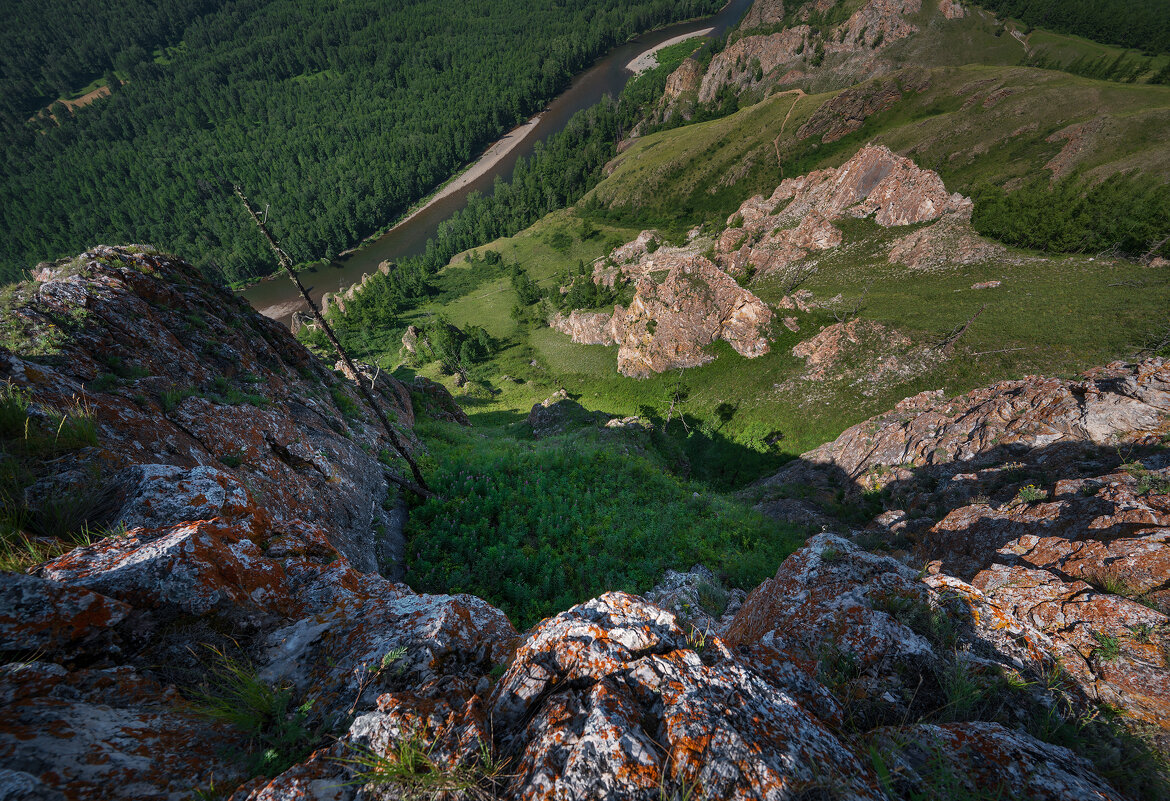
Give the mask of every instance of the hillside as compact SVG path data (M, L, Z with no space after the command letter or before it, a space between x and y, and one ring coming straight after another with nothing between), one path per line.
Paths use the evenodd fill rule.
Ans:
M324 318L298 311L289 328L260 314L203 270L218 250L192 246L193 261L150 245L103 245L41 264L0 293L0 800L586 801L1170 801L1170 87L1160 82L1170 54L1131 52L1076 0L1060 33L953 0L758 0L725 40L680 42L618 95L581 112L496 187L445 222L420 256L378 263L355 285L323 296ZM451 113L544 95L502 68L524 62L549 85L634 17L643 23L704 5L581 3L483 7L484 23L446 37L427 20L446 0L395 7L250 1L207 8L184 1L136 11L146 45L194 14L185 31L239 19L205 49L195 38L157 50L160 68L245 48L260 54L319 10L319 34L349 41L354 70L408 93L461 75L459 61L412 50L418 70L383 73L379 26L398 19L433 45L475 39L464 56L483 68L432 115L404 108L396 121L428 120L413 146L442 161ZM28 103L112 56L104 47L82 55L58 44L8 61L65 60L21 88ZM273 116L251 128L273 145L283 94L240 64L223 72L224 85L270 90ZM37 141L80 134L79 121L146 91L142 74ZM106 187L146 184L127 204L191 189L181 179L159 186L139 163ZM321 253L261 205L254 219L297 253ZM117 217L118 209L44 185L71 214ZM265 239L233 209L244 248L219 242L235 259L256 259ZM307 93L349 81L330 67L295 85ZM353 236L333 207L304 222ZM320 160L377 179L374 158ZM29 232L54 220L3 206ZM360 203L385 203L392 193L350 186ZM386 109L361 118L395 137ZM471 119L455 138L467 145L483 132ZM250 167L280 177L269 150ZM287 59L332 52L297 42ZM273 40L255 34L287 10Z
M0 577L0 691L8 713L0 724L0 785L11 798L309 798L351 801L400 797L531 798L658 798L665 794L756 800L791 793L838 799L1002 798L1018 799L1163 799L1168 670L1165 538L1169 500L1170 373L1164 360L1105 366L1073 381L1035 378L996 385L951 400L927 392L825 444L734 500L671 479L655 453L662 443L635 421L598 419L563 397L533 409L528 440L484 436L434 383L367 375L440 496L410 505L407 551L444 559L423 584L472 580L512 615L473 595L423 594L387 579L402 563L384 547L398 535L360 515L397 504L376 455L385 444L347 380L323 368L279 326L231 303L183 260L147 249L105 247L43 268L4 303L7 338L1 347L5 562ZM188 392L174 368L195 362L202 372ZM807 529L768 519L789 516L804 503ZM869 499L876 490L889 510L878 516ZM717 566L662 572L695 560Z
M468 4L451 0L427 0L399 7L363 0L341 4L304 0L241 0L229 3L73 4L65 15L58 5L22 4L5 14L3 42L7 49L0 86L17 107L0 117L4 135L0 179L0 281L18 280L37 261L68 256L96 241L146 241L190 254L200 267L223 282L238 282L272 272L273 260L239 221L229 184L240 183L259 202L272 205L272 224L296 262L330 258L386 226L477 156L485 147L541 109L568 84L571 76L615 45L646 29L715 11L712 0L662 0ZM69 114L61 107L56 120L37 114L50 90L68 96L116 67L123 77L111 95ZM114 55L109 45L87 49L55 44L29 50L28 41L59 43L88 12L97 31L137 26Z

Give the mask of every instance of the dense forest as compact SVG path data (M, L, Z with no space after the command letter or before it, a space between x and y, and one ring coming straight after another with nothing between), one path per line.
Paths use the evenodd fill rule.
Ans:
M124 51L111 55L100 50L46 75L45 65L74 51L57 45L25 60L5 60L4 88L28 103L60 90L59 82L116 67L127 79L111 96L71 114L57 105L58 126L46 118L29 121L36 108L5 117L3 164L0 168L0 279L11 280L36 261L75 252L98 241L139 241L189 254L210 271L231 282L268 272L272 261L222 188L225 180L241 183L257 203L272 204L271 226L297 262L331 256L382 226L476 155L485 145L533 113L565 86L573 73L612 46L647 28L716 11L720 0L423 0L393 5L367 0L240 0L222 3L181 27L175 21L203 7L175 2L141 42L123 37ZM41 14L22 11L26 41L56 41L71 34L60 10L50 6ZM150 57L145 46L179 26L182 40ZM95 3L87 13L96 18L121 12ZM6 33L9 50L21 41Z
M3 90L0 94L0 119L5 130L20 125L39 109L115 69L125 73L147 59L150 51L180 40L184 29L194 19L227 4L220 0L127 0L116 3L79 2L75 0L39 0L35 2L11 2L0 5L0 74L3 78Z
M513 235L552 211L575 203L601 179L604 165L615 155L617 142L662 95L668 75L690 51L675 49L674 58L660 58L660 65L630 81L616 100L605 97L600 103L573 116L563 129L535 148L533 155L519 160L509 181L497 178L491 194L470 193L466 207L441 224L435 238L428 241L423 255L400 260L388 274L374 273L354 299L346 303L346 314L335 316L334 324L348 349L364 358L382 346L380 340L397 326L399 313L438 291L431 279L458 253L500 237ZM302 336L314 344L324 345L321 334L305 328ZM480 269L481 278L489 273Z
M1151 54L1170 51L1170 8L1165 0L980 0L980 4L999 15L1019 19L1031 26L1047 28L1058 32L1078 35L1094 40L1138 49Z

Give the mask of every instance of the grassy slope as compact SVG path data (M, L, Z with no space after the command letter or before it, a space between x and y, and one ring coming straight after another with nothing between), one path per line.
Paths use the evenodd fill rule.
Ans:
M863 316L900 329L918 345L937 342L986 304L953 357L908 378L881 382L806 382L792 347L835 320L826 310L795 314L801 333L776 325L770 354L748 361L720 342L712 348L716 361L684 373L692 393L685 410L694 423L689 434L675 423L669 435L572 434L535 444L523 421L532 405L563 387L588 408L623 416L661 407L671 375L639 381L616 373L616 347L580 346L549 328L517 324L510 313L517 300L505 271L456 258L439 278L440 298L408 316L402 326L440 313L459 326L483 325L501 345L490 360L473 368L469 385L459 389L431 363L416 372L447 383L472 417L473 430L438 426L424 432L437 457L433 477L454 500L412 514L410 579L422 589L475 591L504 606L522 625L603 588L645 589L663 569L705 560L730 583L747 587L769 572L802 539L802 531L761 521L708 489L735 489L917 391L943 388L948 394L1031 372L1067 374L1134 352L1165 329L1170 301L1170 271L1083 256L1051 257L1014 251L989 263L915 273L887 262L890 243L907 229L882 229L867 221L841 222L846 244L820 258L806 286L818 297L864 298ZM1170 88L1106 83L1017 66L1024 49L1010 36L994 37L990 21L973 18L899 45L909 61L953 64L931 70L929 87L870 120L862 130L833 144L796 140L795 132L833 92L804 98L778 93L729 117L640 138L612 164L612 172L578 208L555 212L519 234L475 250L496 250L547 289L581 261L589 262L652 225L677 236L700 222L712 233L747 196L772 190L782 177L841 164L869 140L880 142L940 171L952 190L968 191L981 181L1005 182L1045 174L1044 166L1063 146L1046 138L1071 124L1104 116L1106 125L1080 154L1084 168L1099 176L1135 167L1170 180ZM750 284L760 297L775 304L784 290L774 277ZM1010 90L1002 100L984 107L983 98L996 89ZM971 283L1002 280L998 290L973 291ZM388 368L400 361L394 347L377 359ZM1007 66L957 66L979 59L1003 61ZM537 474L553 484L533 490L526 482ZM697 485L664 475L660 471L687 472ZM598 228L582 241L582 221ZM712 513L726 522L711 529ZM416 371L399 366L400 378ZM638 516L653 506L650 521Z
M994 263L913 275L886 262L889 241L906 232L858 223L846 225L847 246L826 256L806 286L819 297L866 295L864 316L900 328L918 342L937 341L986 303L988 308L962 341L964 355L907 381L873 387L813 386L811 394L780 385L802 373L804 363L791 355L791 347L835 320L827 311L798 316L802 333L777 329L771 354L750 362L717 344L720 359L684 374L693 391L687 411L709 424L687 442L698 475L725 487L738 484L832 437L848 426L919 390L942 388L953 394L994 380L1034 372L1066 374L1134 352L1166 325L1170 275L1124 262L1090 261L1088 256L1045 258L1019 252ZM702 220L717 223L754 191L769 192L782 177L775 158L778 149L790 175L844 162L866 141L877 141L941 171L949 188L967 192L980 181L1003 182L1039 174L1063 144L1046 142L1048 135L1073 123L1105 115L1107 133L1082 152L1084 168L1101 175L1136 166L1151 174L1170 176L1170 88L1093 81L1055 72L1016 68L966 67L933 70L930 87L874 118L861 131L828 146L795 139L795 131L832 93L802 98L779 94L726 118L656 134L639 140L616 160L614 172L592 193L616 210L612 225L596 212L565 209L520 234L487 246L524 266L543 286L551 286L559 273L605 252L617 239L630 240L640 227L656 225L677 233ZM616 373L616 347L574 345L556 331L518 327L508 315L516 299L506 278L486 282L460 299L419 310L416 318L438 311L458 325L481 324L506 344L499 354L476 372L490 390L467 398L473 418L486 425L520 421L532 404L563 386L587 406L615 414L634 414L643 406L659 406L668 377L632 380ZM778 282L765 280L751 286L764 300L779 300ZM603 231L584 243L575 234L584 215ZM561 253L547 243L556 230L572 234L572 248ZM761 455L764 435L781 431L779 451ZM974 292L970 284L995 278L1005 283L998 291ZM985 109L983 97L999 87L1015 92ZM737 408L727 423L711 422L721 402ZM449 270L467 269L457 257Z
M724 119L655 134L638 141L617 159L615 170L593 193L607 205L626 210L631 219L660 224L677 220L679 225L723 218L751 193L770 191L782 178L845 162L863 143L872 141L914 158L920 165L938 170L952 190L968 192L981 181L1001 183L1042 173L1044 165L1060 152L1064 142L1045 140L1072 124L1104 118L1105 132L1081 153L1081 166L1097 177L1132 168L1170 178L1170 87L1095 81L1058 72L1023 68L968 66L932 69L929 87L919 93L908 93L892 108L869 119L861 130L826 146L816 137L799 140L795 132L834 92L806 96L794 102L793 95L776 95ZM985 108L985 97L1000 89L1012 93Z

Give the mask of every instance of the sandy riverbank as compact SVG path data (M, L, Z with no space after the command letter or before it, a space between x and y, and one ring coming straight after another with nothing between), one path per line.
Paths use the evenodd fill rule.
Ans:
M709 35L714 29L713 27L680 35L667 40L645 51L632 60L626 65L626 69L635 74L639 74L657 66L656 52L664 48L697 37Z
M440 188L421 205L394 225L387 233L403 225L438 201L457 192L487 173L511 151L522 143L535 129L541 118L539 113L527 122L517 127L491 145L481 156L466 169Z

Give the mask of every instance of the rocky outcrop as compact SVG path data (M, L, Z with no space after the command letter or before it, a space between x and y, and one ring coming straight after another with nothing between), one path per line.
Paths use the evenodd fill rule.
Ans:
M948 192L937 173L919 168L910 159L896 155L884 146L866 146L840 168L816 171L804 176L783 181L768 201L774 205L788 201L778 215L781 220L798 219L814 211L830 219L843 216L872 217L882 227L901 226L933 220L949 213L969 215L972 203L968 198Z
M946 19L960 19L966 16L966 12L962 5L954 0L939 0L938 6L940 11Z
M846 323L836 323L826 327L815 336L793 347L791 354L806 361L806 369L801 379L807 381L824 381L830 378L850 380L857 384L858 379L873 385L881 384L893 377L903 378L922 371L932 360L930 348L925 346L913 347L913 342L902 333L874 321L856 318Z
M766 501L797 485L855 494L880 490L890 511L871 524L872 537L898 539L934 574L931 582L1004 619L1030 626L1037 655L1058 660L1084 697L1124 708L1130 716L1164 728L1170 726L1170 663L1165 659L1170 650L1170 463L1161 447L1170 432L1170 365L1156 359L1136 365L1115 364L1091 372L1078 382L1034 377L997 384L950 400L929 392L906 400L890 413L858 425L757 486L752 497Z
M666 102L672 101L685 94L697 92L701 83L703 71L702 66L693 58L687 57L668 77L664 92L664 98Z
M534 404L526 420L535 438L540 439L565 433L571 429L608 423L610 417L603 412L589 411L568 396L564 390L560 390L540 403Z
M745 15L739 26L741 30L749 31L756 28L778 24L784 21L786 8L783 0L756 0Z
M756 196L748 199L728 220L728 226L719 239L717 254L722 264L733 273L748 270L761 276L777 272L810 255L842 244L842 234L830 221L846 217L871 217L883 227L903 226L942 218L956 221L924 238L920 231L912 242L905 238L894 245L899 258L916 256L919 264L929 261L934 254L933 243L949 243L968 235L975 243L967 248L972 259L987 252L964 226L971 213L972 202L959 194L949 194L937 173L917 167L911 160L897 155L882 146L865 146L841 167L822 170L782 181L770 197Z
M713 357L703 349L720 338L748 359L767 353L772 313L768 306L705 257L695 254L694 249L662 247L621 268L637 278L634 297L629 307L616 306L612 313L573 310L568 316L557 314L548 322L552 328L566 334L579 344L618 345L617 366L622 374L639 378L672 369L694 367L711 361ZM613 280L613 275L599 271L594 274L594 281Z
M231 673L221 674L206 643L234 651L257 666L263 680L313 700L314 720L332 719L358 707L371 708L380 694L409 687L417 695L475 682L507 654L516 633L502 613L474 597L420 596L375 574L357 571L331 543L328 530L300 520L275 521L253 502L238 514L137 529L84 546L37 568L35 577L0 573L0 619L4 653L35 654L5 667L0 686L9 715L0 727L0 756L6 766L29 774L38 786L78 798L186 797L209 783L226 792L246 779L236 755L250 749L243 732L200 711L191 668L210 670L208 693L230 691ZM157 676L186 679L186 698ZM167 492L181 498L187 491L176 477Z
M555 314L548 323L580 344L619 345L618 366L622 374L640 377L673 368L698 366L711 359L702 349L716 339L728 341L738 352L750 358L766 353L772 311L749 291L738 286L731 274L747 280L789 270L813 254L838 248L844 235L831 221L847 217L871 217L879 226L895 227L942 219L938 227L915 232L896 242L890 260L905 259L921 270L944 258L947 245L963 242L957 258L964 263L998 253L973 235L966 224L973 206L969 198L947 192L940 176L881 146L866 146L839 168L822 170L782 182L770 196L749 197L730 218L714 246L702 256L697 241L680 248L660 245L660 234L649 229L593 265L593 281L608 288L630 280L637 288L630 308L616 307L612 313L575 310L568 315ZM920 371L933 356L924 349L907 359L888 351L910 344L893 337L869 374L871 384L887 374L907 375ZM810 376L817 381L826 376L817 364L836 360L834 355L821 359L816 355L827 348L835 355L841 349L819 340L799 345L795 355L812 358ZM855 345L861 341L854 330L863 323L854 321L846 338ZM843 328L839 325L826 331L821 339L837 339ZM784 323L791 330L801 329L798 320ZM787 297L780 306L795 309Z
M825 101L797 131L797 137L801 139L819 135L823 143L833 142L861 128L869 117L893 106L902 98L902 91L896 82L875 81L850 88Z
M889 255L889 263L901 264L914 270L922 271L943 268L949 266L963 266L991 261L1006 255L1006 249L997 243L982 238L974 232L964 214L960 213L945 216L929 226L915 231L900 238L892 244Z
M205 282L196 269L181 260L138 248L99 247L74 259L43 266L35 281L17 288L3 322L12 342L42 342L43 346L0 351L0 377L29 394L36 415L80 405L96 427L96 443L56 470L44 471L26 491L28 500L103 487L113 507L98 523L148 524L126 499L126 492L142 495L153 476L169 470L188 471L192 481L246 483L279 518L312 520L327 527L337 546L362 570L395 569L385 561L397 546L378 541L374 532L391 524L381 506L388 489L378 454L386 446L378 425L350 383L326 369L280 325L254 315L243 301ZM375 388L385 412L408 440L414 412L407 389L384 373ZM224 494L218 489L203 496L208 504Z
M779 5L766 0L754 4L738 30L743 33L712 59L700 85L699 101L710 102L728 85L737 90L764 90L774 85L797 83L808 88L815 83L819 89L845 87L894 70L894 65L883 57L883 51L892 44L917 32L919 28L908 18L921 10L921 0L867 0L847 20L829 28L810 26L812 8L823 14L836 4L829 2L808 3L796 13L793 26L774 32L768 32L785 19Z
M613 313L605 312L592 312L580 310L572 310L568 316L558 313L549 320L550 327L571 337L574 343L583 344L611 345L615 344L614 338Z

